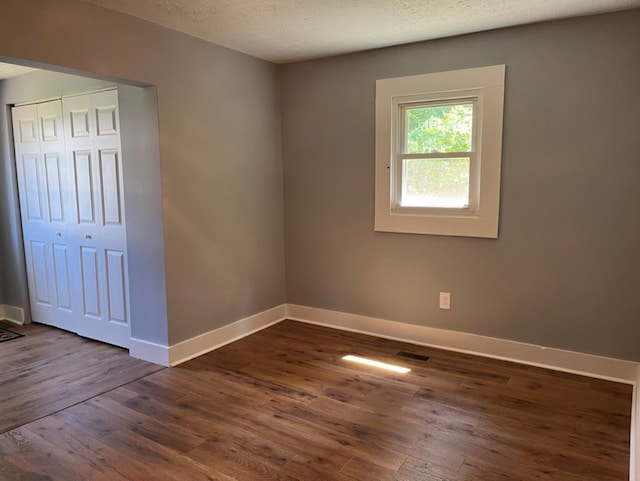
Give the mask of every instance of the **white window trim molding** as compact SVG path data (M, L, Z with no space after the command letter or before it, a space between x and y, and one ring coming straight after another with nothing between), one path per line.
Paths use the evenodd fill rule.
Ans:
M375 231L493 238L497 238L498 234L504 93L505 65L492 66L380 80L376 80L376 142L375 191ZM420 211L409 209L404 212L395 208L392 170L396 142L395 129L398 99L415 99L417 95L426 98L444 98L457 99L471 96L477 98L478 114L477 162L479 166L478 201L474 212L452 210L447 212L424 209Z

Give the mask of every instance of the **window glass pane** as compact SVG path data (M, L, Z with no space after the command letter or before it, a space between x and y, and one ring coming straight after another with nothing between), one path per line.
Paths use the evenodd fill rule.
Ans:
M401 207L455 208L466 208L469 204L469 191L470 157L463 158L440 158L418 159L404 159L404 171L401 201Z
M468 102L463 104L428 106L405 108L405 114L406 138L405 153L468 152L472 151L473 104Z

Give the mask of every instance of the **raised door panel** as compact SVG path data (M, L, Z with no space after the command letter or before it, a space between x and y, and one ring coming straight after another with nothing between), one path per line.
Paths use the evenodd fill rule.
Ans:
M106 264L103 251L99 243L90 238L81 242L80 249L81 295L83 307L77 322L77 333L83 336L100 341L114 343L109 339L108 332L109 303L106 294Z
M65 222L65 204L64 195L65 191L64 182L64 169L63 160L59 153L48 153L44 155L44 160L47 188L47 197L49 208L49 217L52 222Z
M99 250L93 247L81 246L80 249L81 271L81 276L83 300L83 316L99 320L102 318L100 286L101 282L99 259Z
M126 304L126 289L124 252L112 250L105 250L106 260L108 317L109 322L127 323Z
M76 223L94 225L97 223L94 191L93 172L92 154L91 150L72 151L73 161L73 198L76 208Z
M43 143L44 142L58 141L60 138L59 133L60 127L59 120L55 114L48 114L40 117L41 123L41 130Z
M72 312L72 298L70 270L70 250L69 246L63 244L53 243L53 255L55 275L56 294L57 308Z
M23 195L23 208L26 208L26 217L28 221L37 221L44 222L48 221L46 214L47 194L44 189L45 185L43 179L41 162L39 153L28 153L20 156L18 161L21 165L21 183Z
M75 139L80 138L86 138L91 136L91 129L89 113L89 107L84 108L76 109L71 109L68 111L69 127L69 133L71 137Z
M50 257L47 242L32 240L29 243L29 255L31 260L33 285L34 291L31 295L34 302L39 305L52 306L52 286L50 284L49 274L51 269L50 262Z
M98 103L102 103L106 101L107 105L98 105L95 107L96 117L96 124L97 136L115 135L118 133L117 124L117 109L116 102L110 91L107 95L99 94L94 95L94 104Z
M19 132L19 143L24 144L33 143L37 144L38 140L37 134L36 113L37 111L35 106L27 106L26 108L30 110L27 118L20 119L18 122L18 127L17 131ZM14 112L20 109L25 109L22 107L14 109Z
M118 226L122 226L122 210L121 191L120 187L121 183L121 177L118 151L115 149L104 149L99 151L100 167L100 190L102 197L101 201L103 210L102 215L104 225Z

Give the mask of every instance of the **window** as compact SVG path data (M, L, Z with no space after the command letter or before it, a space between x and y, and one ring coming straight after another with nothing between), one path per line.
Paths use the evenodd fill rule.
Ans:
M438 209L464 209L473 213L474 209L470 202L474 197L470 191L470 187L476 185L471 179L476 162L474 127L475 98L401 104L397 107L400 115L398 134L399 143L396 156L396 198L394 203L395 209L415 208Z
M376 86L376 215L375 230L381 231L497 238L502 134L502 120L505 66L496 66L389 79L378 80Z

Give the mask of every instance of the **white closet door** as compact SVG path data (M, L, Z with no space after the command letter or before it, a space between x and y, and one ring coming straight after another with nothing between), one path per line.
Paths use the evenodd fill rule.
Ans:
M27 268L31 313L33 320L75 332L75 319L72 314L74 303L71 272L78 267L74 263L74 239L68 229L68 219L71 213L68 207L67 163L65 151L61 104L60 100L33 105L14 107L12 111L21 214Z
M77 273L76 294L81 300L77 316L76 328L79 335L125 347L129 345L130 331L127 300L128 278L126 267L126 241L123 196L122 161L121 154L117 90L64 98L63 107L67 154L70 165L70 199L72 230L78 243L79 267Z

